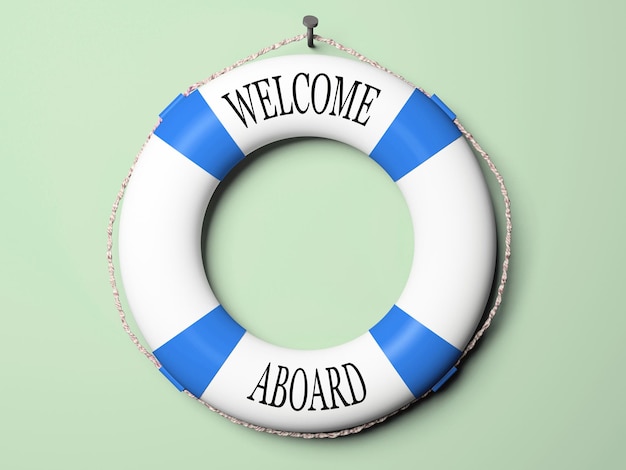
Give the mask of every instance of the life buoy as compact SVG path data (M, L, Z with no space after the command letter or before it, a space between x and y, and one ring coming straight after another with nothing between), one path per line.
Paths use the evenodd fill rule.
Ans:
M388 73L357 61L327 56L308 55L279 57L248 64L223 75L172 102L161 114L162 121L143 149L126 190L119 230L119 256L124 287L133 316L167 377L177 386L230 416L261 426L292 432L320 432L344 429L366 423L391 413L447 380L485 310L494 275L496 246L494 217L489 193L477 161L455 123L453 114L437 97L429 97ZM246 331L220 306L206 278L201 257L202 222L208 203L220 181L245 155L273 141L302 136L322 137L347 143L371 156L398 185L407 202L415 230L414 259L404 291L383 318L365 334L345 344L321 350L292 350L269 344Z

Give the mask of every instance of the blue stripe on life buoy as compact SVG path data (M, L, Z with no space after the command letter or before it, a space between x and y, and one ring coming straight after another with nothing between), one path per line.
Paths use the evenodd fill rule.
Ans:
M181 95L170 104L161 114L162 122L155 130L155 134L193 162L221 181L231 169L245 156L206 102L197 90L185 97Z
M240 326L220 305L153 352L168 374L196 397L200 397L245 333L245 329Z
M441 377L441 372L450 369L461 355L460 351L395 305L394 305L382 320L370 329L370 333L405 383L413 395L417 398L434 386Z
M371 153L370 156L381 165L395 182L458 138L462 134L452 121L450 115L435 102L418 90L415 90Z

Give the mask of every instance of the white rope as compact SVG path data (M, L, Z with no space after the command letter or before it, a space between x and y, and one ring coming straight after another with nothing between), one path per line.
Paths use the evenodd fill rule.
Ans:
M462 361L474 347L490 326L502 302L504 289L508 278L509 260L511 256L511 235L512 231L511 206L504 180L491 159L474 138L462 125L459 120L455 118L454 123L472 146L483 159L498 182L505 207L506 230L503 260L501 266L501 274L494 301L486 318L466 347L455 366L458 367ZM115 276L115 268L113 260L113 232L119 206L136 164L143 150L161 121L159 121L141 148L119 190L113 205L107 229L107 261L114 300L123 328L136 346L157 368L162 367L156 358L139 340L128 324L126 315L122 306ZM284 436L306 438L334 438L354 434L380 423L404 410L433 392L430 390L414 401L387 415L362 425L334 432L315 433L287 432L259 426L243 421L224 413L186 391L187 395L194 398L208 408L233 422L255 430ZM281 41L260 50L213 74L204 80L193 84L184 94L188 95L199 87L230 71L281 47L308 38L305 33ZM424 90L416 86L404 78L354 50L328 38L314 35L314 40L332 46L401 80L429 96Z

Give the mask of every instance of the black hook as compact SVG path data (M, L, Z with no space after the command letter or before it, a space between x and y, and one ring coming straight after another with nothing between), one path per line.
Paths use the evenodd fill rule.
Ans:
M307 28L307 43L310 48L314 47L313 40L313 28L318 27L318 18L312 15L308 15L303 17L303 23Z

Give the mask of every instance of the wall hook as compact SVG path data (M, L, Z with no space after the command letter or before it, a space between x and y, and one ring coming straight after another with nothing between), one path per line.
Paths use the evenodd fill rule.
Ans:
M313 40L313 28L318 27L318 18L312 15L308 15L303 17L303 23L307 28L307 43L310 48L314 47Z

